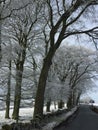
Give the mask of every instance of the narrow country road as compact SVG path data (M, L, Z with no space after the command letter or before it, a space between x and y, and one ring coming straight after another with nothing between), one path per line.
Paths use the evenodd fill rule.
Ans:
M71 121L66 125L64 124L54 129L55 130L98 130L98 114L93 112L94 111L90 110L89 106L84 105L80 107L78 115Z

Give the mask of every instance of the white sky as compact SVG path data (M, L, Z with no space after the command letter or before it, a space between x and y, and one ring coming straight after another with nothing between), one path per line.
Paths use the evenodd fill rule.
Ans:
M98 103L98 81L95 82L96 86L95 88L88 92L88 96L92 98L94 100L95 100L96 103Z

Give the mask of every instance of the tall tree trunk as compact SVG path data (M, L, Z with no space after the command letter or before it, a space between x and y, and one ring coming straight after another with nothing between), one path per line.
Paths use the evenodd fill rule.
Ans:
M76 94L75 90L73 90L72 95L72 105L73 107L76 106Z
M16 83L15 88L14 103L14 107L13 111L12 118L17 120L18 123L19 113L19 112L21 97L21 89L22 79L23 75L24 65L26 54L26 49L27 41L27 37L23 37L22 39L24 40L19 43L22 48L23 46L23 50L18 54L18 58L16 62Z
M26 46L24 46L24 50L20 53L16 64L16 82L15 89L14 104L14 108L12 116L14 120L15 118L18 122L19 114L20 103L21 97L21 89L22 79L23 73L24 65L26 54Z
M8 85L6 99L6 109L5 118L11 118L9 117L10 103L10 96L11 82L11 59L9 62L9 71L8 80L8 84L6 85Z
M46 106L46 111L49 112L50 112L51 100L50 98L49 102L48 100Z
M61 99L58 103L58 109L62 109L64 107L64 103Z
M54 103L54 108L57 109L56 105L57 105L55 100Z
M21 86L22 80L23 68L23 63L21 66L20 64L21 68L20 68L18 63L16 66L16 81L15 90L14 103L14 107L12 116L14 120L15 119L18 120L19 114L20 103L21 97Z
M71 109L73 105L72 102L72 94L70 94L70 95L67 102L67 108L70 109Z
M37 118L35 117L38 116L41 118L43 117L43 112L44 98L44 94L45 90L46 82L48 76L48 72L52 63L52 59L55 53L55 50L52 48L51 47L45 59L44 60L43 66L41 72L39 80L38 87L35 100L35 106L33 118Z
M2 53L1 42L2 42L1 37L1 31L2 25L1 14L0 15L0 63L2 58Z
M33 75L34 80L33 78L35 89L34 91L33 89L33 95L32 93L33 98L35 98L37 85L38 85L36 74L37 69L37 65L34 58L32 56L33 62L33 73L34 77Z
M76 105L78 105L81 94L81 92L79 93L78 94L76 101Z

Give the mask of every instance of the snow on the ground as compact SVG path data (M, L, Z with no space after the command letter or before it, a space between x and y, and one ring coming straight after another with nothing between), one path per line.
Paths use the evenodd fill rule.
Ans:
M93 105L98 107L98 103L93 103Z
M32 108L22 108L21 107L20 112L19 116L20 114L20 119L26 122L30 122L30 118L31 120L33 116L33 113L34 109ZM1 110L0 113L0 130L2 127L2 125L6 124L10 124L17 121L14 120L12 119L5 119L5 110ZM13 109L10 109L10 118L12 117L12 115Z
M89 103L89 105L92 105L98 107L98 103Z
M45 126L44 126L42 130L53 130L53 128L57 126L62 122L64 121L74 113L77 109L77 107L74 108L70 111L66 113L61 115L61 116L56 117L54 121L52 121Z
M30 120L31 120L33 116L34 108L20 108L19 115L20 116L19 119L20 119L19 122L30 122ZM46 125L43 129L44 130L51 130L52 126L53 127L64 120L73 113L76 109L76 108L71 111L67 113L60 117L59 115L59 117L54 120L56 121L53 121ZM10 124L17 121L14 121L16 120L10 119L5 119L5 110L1 110L0 113L0 130L4 124ZM54 105L51 105L51 110L52 112L58 110L56 106L56 109L54 109ZM13 109L10 109L10 117L11 119L12 115ZM44 112L46 115L46 107L44 107ZM66 109L66 104L65 107Z
M34 108L33 107L29 108L25 107L27 108L20 108L19 114L20 118L19 116L20 122L30 122L30 120L31 120L33 116ZM0 130L2 126L2 125L6 124L10 124L17 121L14 120L12 119L5 119L5 110L0 110ZM51 105L50 111L51 110L52 111L56 111L57 109L57 105L55 110L54 105ZM10 114L10 118L12 118L12 114L13 110L12 108L13 108L11 105ZM46 107L44 107L44 112L46 115ZM66 105L65 106L66 108Z

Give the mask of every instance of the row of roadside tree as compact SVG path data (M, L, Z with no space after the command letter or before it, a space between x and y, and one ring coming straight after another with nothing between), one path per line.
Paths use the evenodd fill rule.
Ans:
M43 116L43 107L45 102L47 105L47 111L50 111L50 106L51 102L58 102L61 107L63 106L64 102L66 102L69 109L77 105L79 101L81 95L93 86L93 78L96 78L97 68L97 52L93 49L89 49L83 46L75 46L77 45L69 46L67 44L66 39L74 35L73 42L69 38L69 43L78 42L77 37L84 44L82 38L87 45L91 43L97 47L97 21L96 23L98 17L94 17L95 21L92 21L92 13L97 11L96 7L98 3L92 0L88 1L78 0L73 1L73 0L68 1L66 0L58 1L60 0L50 0L42 1L28 0L5 0L0 2L0 78L0 87L6 91L3 96L6 103L6 112L5 117L9 119L10 102L14 102L13 116L12 114L13 119L19 119L19 111L21 99L31 98L35 98L35 106L33 118L36 118L36 114L37 115L42 118ZM86 21L90 24L93 22L93 26L88 27ZM89 22L85 16L86 15L90 16ZM62 42L67 45L61 46ZM97 16L97 13L94 14Z

